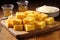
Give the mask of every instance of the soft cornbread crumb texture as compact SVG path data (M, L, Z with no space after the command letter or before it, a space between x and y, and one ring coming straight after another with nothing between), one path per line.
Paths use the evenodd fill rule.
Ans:
M35 30L35 25L29 25L28 24L24 25L25 27L25 31L31 31Z
M26 15L28 16L27 17L37 18L35 17L40 13L33 11L27 13L30 13Z
M46 27L46 25L45 21L39 21L41 22L35 21L35 25L36 29L44 29L42 28Z
M42 21L47 18L48 18L48 15L43 13L42 14L38 14L36 18L36 20L41 21Z
M13 27L12 20L14 19L7 19L6 22L8 28L12 28Z
M23 25L14 25L13 29L18 31L22 31L23 29Z
M16 12L16 16L14 16L18 19L22 19L26 17L26 14L23 12Z
M43 29L48 25L50 25L54 23L54 18L52 17L48 17L48 15L46 14L35 11L27 11L23 12L16 12L15 16L12 16L12 15L8 17L7 21L6 19L6 25L7 23L8 27L13 27L14 30L20 30L25 29L25 31L30 31L39 29ZM22 27L22 25L23 25L23 26Z
M31 17L27 17L23 19L23 24L34 24L34 21L35 19Z
M13 19L12 23L14 24L12 25L21 25L22 24L22 20L20 19Z
M53 17L49 17L45 19L46 24L50 25L54 23L54 18Z

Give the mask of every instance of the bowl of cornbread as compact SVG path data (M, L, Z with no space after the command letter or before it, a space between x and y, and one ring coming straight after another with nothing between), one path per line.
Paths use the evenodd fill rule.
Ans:
M48 14L48 16L52 17L56 17L59 16L59 8L57 7L44 5L40 7L38 7L37 6L36 11Z
M48 17L48 15L43 13L37 12L39 11L35 11L27 10L29 11L21 12L16 12L16 14L14 16L12 15L7 18L9 19L6 19L6 24L8 28L12 28L17 31L24 31L22 30L27 31L40 30L42 30L48 25L53 25L55 22L54 17Z

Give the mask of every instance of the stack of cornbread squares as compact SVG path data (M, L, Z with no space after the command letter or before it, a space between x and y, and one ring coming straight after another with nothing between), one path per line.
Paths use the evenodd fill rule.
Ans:
M35 11L32 11L28 10L30 11L20 12L16 12L15 16L12 16L12 15L8 17L7 21L6 19L6 24L8 27L9 28L13 28L15 30L19 31L23 31L24 28L25 31L29 31L38 30L36 29L44 30L42 29L46 27L46 25L50 25L54 23L54 18L52 17L48 17L48 15L46 14Z

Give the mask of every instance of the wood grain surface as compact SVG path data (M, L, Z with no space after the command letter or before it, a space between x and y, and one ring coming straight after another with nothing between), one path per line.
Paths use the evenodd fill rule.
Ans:
M26 39L31 38L37 36L39 36L40 34L40 36L48 34L52 32L60 29L59 25L57 23L53 25L51 26L53 27L46 27L45 29L41 30L37 30L29 32L23 31L16 31L11 28L8 28L5 22L5 19L4 21L3 19L2 24L7 30L8 31L15 37L18 39Z

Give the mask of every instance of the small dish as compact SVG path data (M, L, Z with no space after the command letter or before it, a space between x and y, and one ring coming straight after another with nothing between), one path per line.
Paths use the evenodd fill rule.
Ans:
M45 6L38 7L37 6L36 11L48 14L48 16L53 17L57 17L59 14L59 8L51 6L49 6L43 5Z

